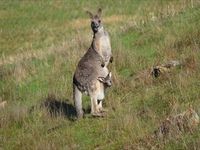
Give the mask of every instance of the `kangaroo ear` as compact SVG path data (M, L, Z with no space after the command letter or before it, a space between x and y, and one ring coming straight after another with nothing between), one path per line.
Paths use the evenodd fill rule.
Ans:
M100 7L97 12L97 14L100 18L101 17L102 11L102 9Z
M98 80L103 83L105 82L105 78L101 77L98 77Z
M86 12L89 16L92 20L94 16L90 11L89 11L86 11Z

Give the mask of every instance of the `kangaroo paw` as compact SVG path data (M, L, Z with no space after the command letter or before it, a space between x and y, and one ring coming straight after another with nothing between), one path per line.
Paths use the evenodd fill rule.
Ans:
M103 63L102 62L101 67L104 67L105 65L105 63Z
M111 64L113 61L113 56L111 56L110 61Z

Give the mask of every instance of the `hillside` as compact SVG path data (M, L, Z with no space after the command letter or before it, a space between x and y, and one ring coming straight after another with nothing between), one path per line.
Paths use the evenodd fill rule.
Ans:
M170 0L166 1L160 0L145 1L135 0L103 0L99 1L95 0L72 1L68 0L56 1L51 0L43 1L25 0L21 1L1 0L0 5L0 101L7 101L5 108L0 110L0 149L200 149L200 126L193 132L184 132L178 137L168 137L164 140L152 139L153 133L168 116L180 113L192 107L200 116L200 2L196 0ZM109 67L113 76L113 86L107 90L104 106L109 110L105 118L94 118L89 115L90 101L89 97L84 96L84 108L87 116L81 120L75 120L72 96L72 77L77 63L90 46L92 38L92 32L90 28L90 19L84 11L88 10L95 12L100 6L103 10L102 21L111 38L111 43L114 61ZM172 60L177 60L185 64L174 69L169 73L158 78L152 78L149 71L154 66L163 64Z

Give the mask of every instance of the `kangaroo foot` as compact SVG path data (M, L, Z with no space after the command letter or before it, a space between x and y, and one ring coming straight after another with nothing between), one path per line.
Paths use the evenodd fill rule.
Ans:
M108 109L102 108L99 110L101 114L102 113L108 112Z
M106 115L104 113L94 112L95 113L91 113L93 117L104 117Z
M78 113L77 111L77 118L80 119L84 117L84 112L83 111L79 111Z

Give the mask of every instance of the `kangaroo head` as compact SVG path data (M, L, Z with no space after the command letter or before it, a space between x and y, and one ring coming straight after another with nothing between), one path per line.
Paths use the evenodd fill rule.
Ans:
M106 85L108 87L112 86L112 79L111 78L112 76L111 72L105 77L98 77L98 80L103 83L105 84L103 85Z
M91 19L91 27L94 33L98 32L99 30L102 26L101 21L101 16L102 10L100 7L97 12L98 13L94 15L94 14L89 11L86 11L90 17Z

